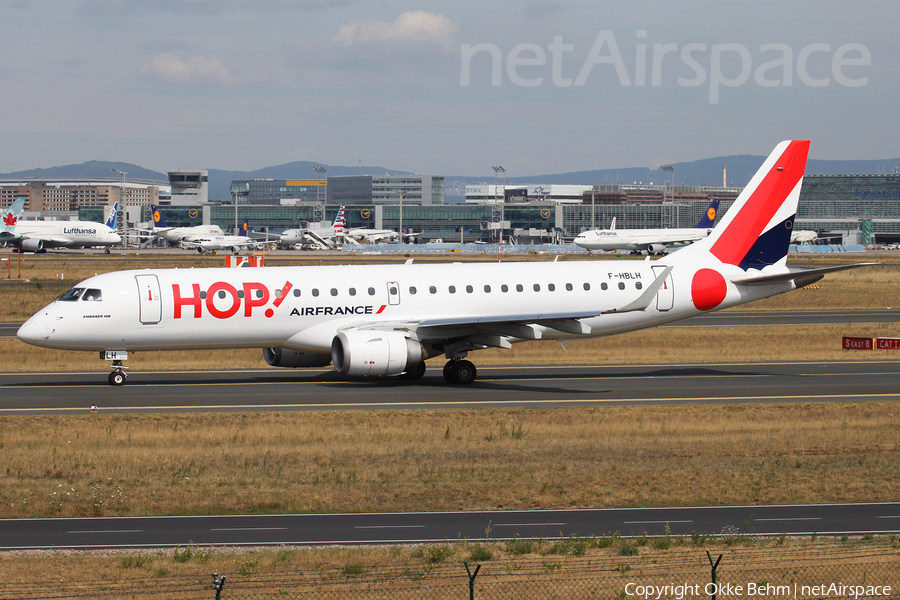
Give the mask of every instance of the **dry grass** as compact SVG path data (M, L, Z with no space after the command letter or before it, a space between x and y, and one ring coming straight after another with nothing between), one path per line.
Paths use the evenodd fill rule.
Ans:
M835 583L900 587L895 566L899 548L896 536L829 539L758 538L739 534L715 539L702 535L649 539L642 537L629 540L605 532L560 540L454 542L406 547L368 547L312 549L287 547L259 550L193 547L155 551L8 553L0 554L0 597L126 597L136 599L213 597L211 571L228 576L223 597L249 597L252 593L273 597L318 596L375 599L415 596L467 598L468 579L462 561L482 564L476 583L476 597L608 598L623 597L626 584L700 586L700 593L685 596L689 598L707 597L701 591L710 578L707 550L716 558L721 554L718 581L746 587L748 583L780 585L818 585Z
M805 405L749 405L567 409L344 412L3 417L0 438L0 519L13 517L448 510L779 503L893 501L900 468L900 416L892 403L826 404Z

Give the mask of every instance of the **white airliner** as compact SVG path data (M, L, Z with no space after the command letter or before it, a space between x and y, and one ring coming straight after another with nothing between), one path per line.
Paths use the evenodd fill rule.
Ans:
M301 228L290 229L280 233L279 244L288 247L304 243L313 243L327 248L334 245L338 239L344 239L345 213L345 205L341 205L335 220L331 227Z
M195 249L201 253L220 250L225 250L237 254L243 249L257 248L267 243L263 241L254 241L249 236L249 231L248 220L245 219L240 230L239 235L220 235L197 237L192 237L184 239L180 242L180 247L184 249Z
M660 260L425 264L372 265L140 270L108 273L89 278L31 317L16 333L23 342L49 348L99 352L102 359L113 360L109 382L119 386L126 380L123 362L129 352L229 348L262 348L266 362L277 367L320 367L332 363L339 373L350 376L404 375L414 380L425 373L425 360L442 355L448 360L442 373L448 382L467 385L476 379L476 367L465 358L471 351L538 339L570 341L649 328L797 289L821 279L826 273L863 265L850 265L802 270L786 266L789 241L810 142L787 141L780 143L709 236Z
M151 210L153 222L153 234L164 239L171 244L178 244L184 240L190 240L195 238L217 236L222 236L225 234L218 225L202 225L186 227L168 227L157 206L151 204Z
M702 219L692 228L668 229L615 229L615 217L610 228L587 231L580 234L574 240L575 245L590 250L630 250L634 253L646 252L650 254L662 254L667 248L684 246L706 237L712 231L718 208L719 200L712 200Z
M341 206L332 227L306 228L289 229L281 233L279 244L283 246L291 246L304 243L313 243L323 247L330 247L341 241L353 243L361 242L374 243L396 239L399 239L398 233L392 230L361 228L347 229L345 221L345 204ZM405 234L405 236L411 236L416 234Z
M47 248L70 248L103 247L109 252L111 246L121 244L121 238L115 231L117 219L118 203L114 205L105 224L85 221L27 221L19 219L25 199L20 197L10 208L4 219L4 230L0 235L0 239L4 244L18 247L20 251L45 252ZM18 204L18 212L12 213Z

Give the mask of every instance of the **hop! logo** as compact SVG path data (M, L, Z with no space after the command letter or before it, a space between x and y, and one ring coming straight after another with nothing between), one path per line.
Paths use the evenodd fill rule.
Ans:
M7 213L4 217L3 219L4 225L8 226L12 226L16 225L17 221L17 218L13 215L11 213Z

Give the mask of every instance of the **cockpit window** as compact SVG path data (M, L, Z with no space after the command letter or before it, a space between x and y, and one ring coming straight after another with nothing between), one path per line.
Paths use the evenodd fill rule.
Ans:
M81 296L85 289L76 287L71 289L58 298L59 301L77 301Z
M98 302L102 300L101 290L97 289L92 289L88 288L82 296L82 301L91 301Z

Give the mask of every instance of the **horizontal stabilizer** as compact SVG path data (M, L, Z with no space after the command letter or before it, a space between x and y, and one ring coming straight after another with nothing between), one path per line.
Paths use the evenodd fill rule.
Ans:
M792 272L772 275L752 276L745 276L738 278L732 278L731 282L737 285L754 286L770 285L776 283L790 281L794 281L799 288L816 282L823 278L825 274L850 269L867 266L877 266L882 263L860 263L813 269L792 270Z
M620 313L636 311L642 311L649 307L662 287L674 267L668 265L660 274L636 300L622 307L606 311L608 313Z

